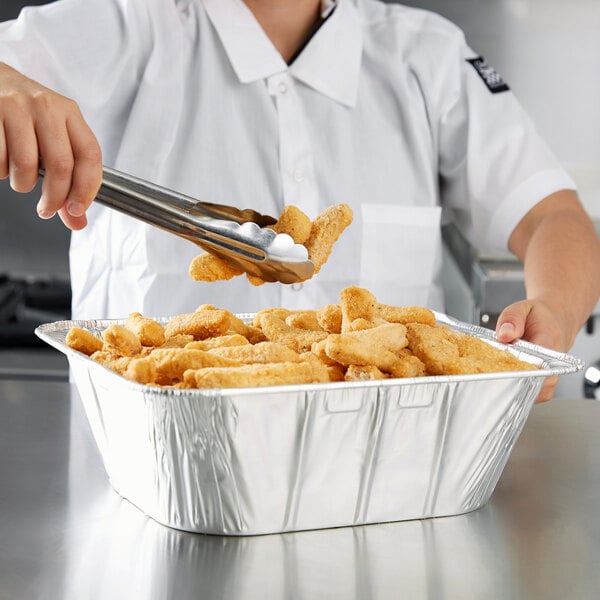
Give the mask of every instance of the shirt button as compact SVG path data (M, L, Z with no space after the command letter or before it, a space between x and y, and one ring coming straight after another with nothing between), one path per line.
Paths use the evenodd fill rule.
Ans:
M303 286L303 283L294 283L290 286L292 290L297 292L302 290Z
M304 180L305 176L304 170L299 167L293 170L293 177L296 182L301 182Z
M278 90L280 94L284 94L287 92L288 88L286 84L287 83L281 82L278 85Z

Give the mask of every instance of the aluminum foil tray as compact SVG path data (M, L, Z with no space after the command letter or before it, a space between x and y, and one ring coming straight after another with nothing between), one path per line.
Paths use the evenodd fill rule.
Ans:
M355 525L452 515L469 512L488 502L546 376L571 373L583 369L582 360L521 341L508 348L517 356L541 367L531 371L360 382L211 390L172 390L132 383L65 345L65 335L73 325L98 333L116 320L97 321L64 321L41 325L35 334L66 355L113 489L159 523L182 530L219 535L250 535ZM491 331L436 313L438 321L499 346ZM249 320L253 315L238 315Z

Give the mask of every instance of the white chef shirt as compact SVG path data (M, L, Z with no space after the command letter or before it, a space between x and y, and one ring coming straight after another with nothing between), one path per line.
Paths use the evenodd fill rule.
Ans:
M268 306L315 307L338 301L339 290L351 284L367 287L383 302L444 308L438 282L441 260L440 219L454 219L481 249L506 251L508 238L516 224L535 203L556 190L575 187L541 139L510 90L493 94L469 60L477 57L457 27L431 12L367 0L342 0L291 65L287 66L242 0L61 0L45 6L25 9L17 20L0 25L0 58L45 85L75 99L101 143L105 164L206 201L249 207L276 216L285 204L295 204L313 218L328 205L345 201L354 209L354 222L340 238L327 264L313 280L300 284L251 286L244 277L208 284L191 281L187 272L190 260L201 251L193 244L99 205L92 205L87 229L73 234L70 254L74 318L122 317L135 310L151 316L179 314L207 302L238 312L252 312ZM332 1L323 3L323 12L331 10Z

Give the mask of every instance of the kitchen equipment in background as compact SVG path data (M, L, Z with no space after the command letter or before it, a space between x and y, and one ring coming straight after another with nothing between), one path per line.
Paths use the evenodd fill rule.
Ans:
M600 359L586 369L584 375L584 387L585 397L600 400Z
M70 319L71 288L68 280L50 277L17 277L6 274L0 274L0 378L27 379L45 378L64 380L68 378L68 364L62 355L40 341L34 332L39 325L49 321Z
M15 346L21 347L44 346L34 332L35 328L44 322L69 319L70 315L71 291L69 281L54 279L28 279L17 278L4 274L0 274L0 347Z

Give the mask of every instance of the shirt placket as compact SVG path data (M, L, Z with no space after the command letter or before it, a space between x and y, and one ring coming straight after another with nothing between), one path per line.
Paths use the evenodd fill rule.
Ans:
M297 93L295 80L286 73L270 76L267 81L268 91L275 101L278 120L279 146L279 164L283 198L283 205L294 205L301 209L312 218L316 216L319 207L315 175L314 161L309 142L305 115Z

